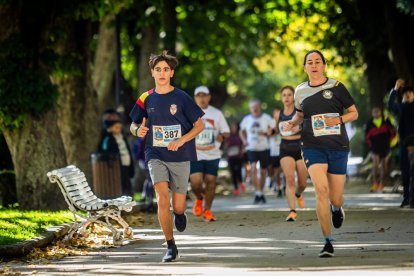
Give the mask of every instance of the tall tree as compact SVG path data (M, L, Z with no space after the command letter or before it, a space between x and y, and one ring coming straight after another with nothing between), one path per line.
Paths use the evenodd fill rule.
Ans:
M46 176L46 172L52 169L66 164L66 156L57 123L57 111L54 105L57 95L57 88L50 83L47 70L43 59L47 51L47 38L46 31L51 19L51 9L44 1L34 2L5 3L0 6L0 117L0 127L3 132L11 154L15 170L17 197L21 207L25 209L57 209L64 206L64 201L55 199L61 197L59 188L55 185L49 183Z
M109 14L104 17L100 23L96 48L94 64L92 75L93 84L94 90L96 90L99 107L99 113L102 113L106 109L114 104L113 87L113 82L115 67L115 29L113 25L114 18L112 14Z
M56 48L59 55L72 58L76 64L73 68L75 71L71 74L64 74L62 77L56 76L52 79L58 87L61 94L58 101L58 123L62 136L67 156L67 162L78 166L84 171L88 179L92 179L90 160L90 153L96 150L99 139L101 125L99 120L98 103L97 95L93 87L91 75L91 65L93 62L93 57L90 47L92 37L92 23L87 20L80 20L76 21L71 21L59 24L66 35L57 43Z

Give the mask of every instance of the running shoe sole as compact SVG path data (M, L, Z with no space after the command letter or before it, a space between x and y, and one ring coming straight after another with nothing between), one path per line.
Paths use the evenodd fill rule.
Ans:
M319 257L323 258L332 257L334 256L334 250L332 244L328 243L330 244L325 244L323 249L322 250L319 254Z

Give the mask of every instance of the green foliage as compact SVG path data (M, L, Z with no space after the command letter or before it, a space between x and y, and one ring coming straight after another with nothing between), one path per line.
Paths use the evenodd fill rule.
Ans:
M7 129L19 127L27 114L38 116L52 107L58 96L58 92L56 87L52 85L47 74L34 64L28 66L27 61L33 53L29 51L23 46L18 37L14 36L0 44L0 129Z
M399 9L406 14L413 16L414 16L414 4L412 0L397 0L397 8Z
M15 209L8 209L0 207L0 245L12 244L39 236L45 232L48 227L54 226L69 222L73 220L73 216L71 212L67 211L53 212L29 211L22 211Z

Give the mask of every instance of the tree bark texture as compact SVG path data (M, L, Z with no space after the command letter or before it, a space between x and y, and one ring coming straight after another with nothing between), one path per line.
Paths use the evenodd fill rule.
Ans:
M58 186L49 182L46 173L54 169L62 167L66 165L66 158L64 148L57 125L57 117L56 108L37 118L35 118L29 115L22 127L11 131L7 130L4 134L13 160L16 179L16 189L18 201L22 209L57 210L67 208L61 192Z
M367 77L370 91L369 95L371 104L383 104L383 99L390 89L389 85L395 77L395 72L392 64L388 56L388 50L390 46L387 36L383 30L386 29L386 21L382 15L383 13L383 5L377 3L384 2L384 0L376 1L357 1L360 17L356 27L358 31L357 34L358 38L363 45L363 55L367 68L365 73Z
M164 44L164 48L169 51L170 54L175 55L176 53L176 44L177 28L178 24L176 8L177 6L177 0L164 0L163 3L163 15L165 32L165 36L163 40Z
M158 26L148 26L142 30L143 37L142 38L142 42L140 46L140 50L137 54L136 63L138 67L138 93L142 93L148 90L154 86L154 83L148 63L150 55L156 52L158 43L158 30L159 30ZM140 95L134 95L136 97Z
M57 114L56 109L52 109L40 115L35 117L30 114L25 114L25 118L21 125L17 128L2 130L13 162L16 185L16 196L21 209L31 209L54 210L67 208L59 187L55 184L50 183L46 175L49 170L66 166L66 156L60 132L57 123ZM20 2L9 5L0 5L0 44L13 34L20 39L27 57L25 66L39 70L46 70L41 65L39 51L45 41L45 31L49 22L49 11L31 2L24 3ZM11 97L15 96L12 91L5 91ZM32 95L34 100L37 95ZM13 198L12 193L8 197Z
M114 106L114 102L113 83L115 68L115 29L113 25L113 15L104 18L100 24L95 56L94 69L92 74L93 86L97 94L98 103L99 105L98 110L100 114L106 109Z
M398 77L404 78L410 85L414 85L414 37L412 33L414 29L414 16L404 14L396 8L396 0L390 0L388 1L383 1L384 13L387 24L386 28L388 35L393 57L393 61Z
M89 48L90 38L92 37L90 31L91 24L86 21L80 21L72 24L68 24L67 28L68 38L61 44L60 49L62 55L72 56L75 52L81 59L77 66L80 74L66 76L54 79L55 84L59 86L60 96L58 102L58 122L67 156L67 163L77 165L85 174L89 182L92 183L92 169L90 159L90 154L96 150L100 136L101 127L101 123L99 118L97 94L93 88L91 77L91 54Z

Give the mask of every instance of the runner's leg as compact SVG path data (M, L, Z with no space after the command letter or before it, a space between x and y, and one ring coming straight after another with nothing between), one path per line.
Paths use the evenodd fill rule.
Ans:
M192 173L190 176L191 188L197 199L201 200L204 197L202 196L203 190L203 173L199 172L195 173Z
M342 206L344 202L344 198L343 196L346 177L345 175L336 174L332 174L328 173L327 176L328 176L329 188L329 196L331 204L335 207L338 208L342 207Z
M298 185L296 189L296 193L297 195L301 195L304 190L306 189L307 183L307 175L308 173L305 165L303 159L301 159L296 161L296 168L298 179Z
M173 239L173 228L171 215L170 210L170 198L168 186L168 182L157 182L154 186L157 196L158 212L158 218L159 222L164 234L167 241Z
M316 201L316 210L319 222L324 237L331 235L331 215L329 194L329 187L327 174L328 164L323 164L317 163L312 165L308 169L308 171L312 180L315 189Z
M280 161L281 166L284 174L285 175L286 187L286 197L290 210L294 210L296 209L295 200L295 191L296 187L295 182L295 162L293 158L289 156L284 156Z
M217 177L213 175L207 174L205 176L206 189L205 187L205 197L204 210L210 210L215 196L216 182Z

